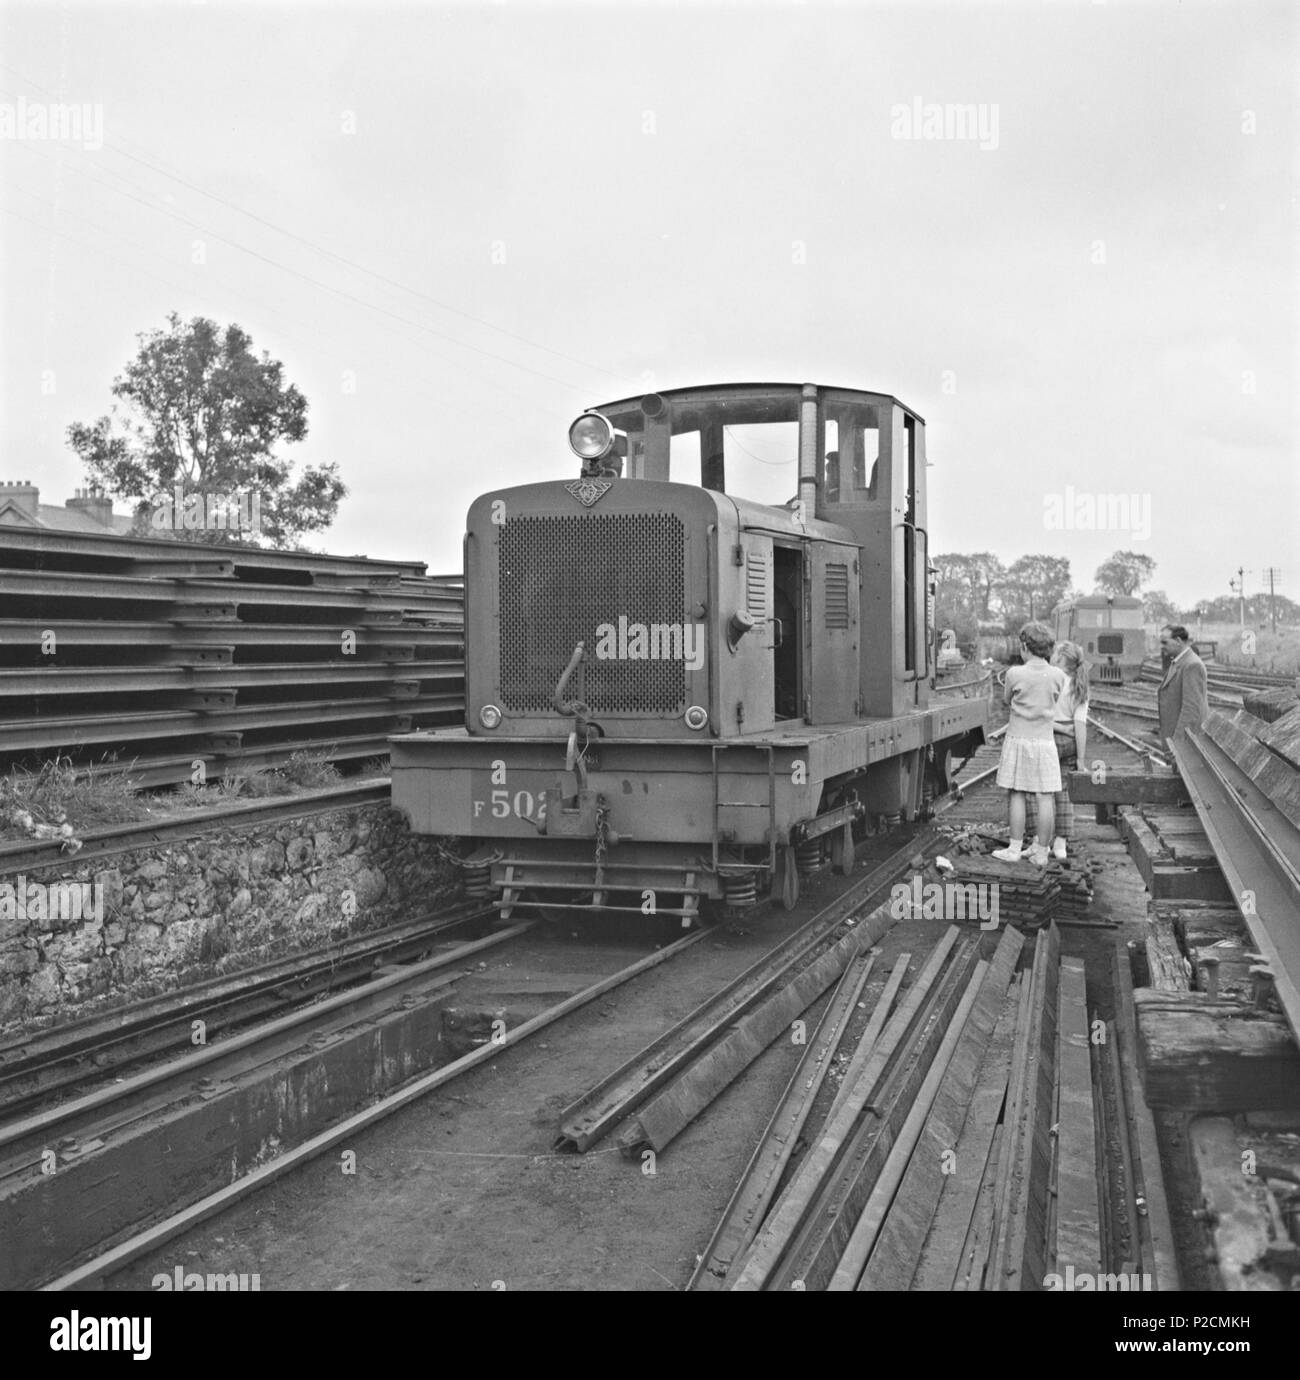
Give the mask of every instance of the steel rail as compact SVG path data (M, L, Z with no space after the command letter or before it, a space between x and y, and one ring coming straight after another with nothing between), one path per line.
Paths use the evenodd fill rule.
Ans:
M829 944L836 929L848 918L879 902L879 894L906 867L911 858L938 839L937 829L928 824L915 836L704 1003L608 1075L562 1112L555 1149L584 1151L677 1074L719 1037L720 1033L754 1007L781 978L821 946Z
M411 606L426 611L462 612L464 599L442 587L429 591L379 585L374 588L265 583L239 579L166 577L20 569L0 566L0 597L41 601L43 607L52 601L84 601L161 604L167 606L230 604L238 606L337 609L378 613L402 611Z
M1183 732L1173 742L1174 758L1222 872L1253 941L1268 962L1280 1004L1294 1035L1300 1041L1300 833L1246 774L1206 734Z
M378 697L343 700L310 701L264 706L256 705L208 711L168 709L101 716L41 717L0 722L0 739L7 755L47 748L65 749L92 745L247 732L260 729L323 723L382 720L421 715L463 712L463 694L434 693L410 698Z
M232 560L237 568L274 571L283 570L298 574L352 572L409 576L446 583L462 578L454 576L426 576L426 562L284 551L233 542L215 544L111 533L77 533L59 530L5 527L1 551L34 553L44 557L48 565L51 557L72 556L146 564L156 561L166 564L187 560Z
M500 1057L505 1051L567 1015L644 972L677 956L711 931L701 928L577 993L507 1032L504 1045L486 1044L414 1082L271 1161L233 1183L43 1286L43 1291L62 1291L87 1286L215 1215L299 1166L372 1126L475 1067Z
M43 1100L60 1088L113 1074L103 1055L124 1045L146 1046L150 1055L176 1044L190 1045L192 1020L203 1018L210 1035L259 1016L263 1009L283 1009L285 1001L301 1001L354 980L382 962L394 962L423 949L449 931L495 915L492 909L471 903L359 935L286 959L278 959L157 997L151 997L75 1023L25 1035L0 1046L0 1114L13 1115L16 1108ZM30 1089L10 1097L5 1088L31 1083ZM50 1077L75 1061L77 1066ZM94 1060L94 1068L84 1068L86 1059Z
M730 1268L748 1246L759 1229L827 1074L875 963L875 956L867 952L856 957L842 976L782 1096L704 1251L698 1257L686 1291L719 1290ZM892 999L887 989L878 1006Z
M1297 676L1282 672L1267 672L1252 668L1236 667L1206 663L1207 680L1212 683L1237 686L1247 689L1278 688L1295 686ZM1160 663L1153 660L1143 661L1142 672L1145 677L1161 677L1163 673Z
M1141 756L1148 758L1162 766L1169 766L1166 754L1162 751L1142 744L1124 735L1102 723L1089 713L1087 722L1098 729L1103 735L1121 744Z
M85 1133L88 1117L127 1104L128 1120L139 1114L129 1110L131 1100L148 1091L160 1096L190 1088L198 1071L334 1015L351 1019L379 997L460 962L484 950L512 940L531 929L538 922L524 921L482 938L466 942L451 951L359 985L228 1038L192 1050L176 1058L24 1118L0 1125L0 1148L38 1139L46 1145L71 1132ZM105 1134L103 1121L90 1122L97 1134Z
M464 681L464 661L459 659L394 663L353 661L327 667L315 662L296 663L226 664L131 666L99 666L61 665L38 669L0 669L0 696L72 696L88 694L166 693L226 689L272 690L284 686L320 683L327 672L332 691L346 685L389 685L395 682L453 682L459 690Z
M178 624L155 620L49 619L0 617L0 647L38 649L47 631L53 633L60 649L117 646L164 649L173 656L192 647L327 647L337 653L340 645L340 627L336 624L213 622L199 620ZM385 647L394 643L408 643L422 648L445 647L464 649L463 621L420 620L397 623L361 624L353 628L359 648Z

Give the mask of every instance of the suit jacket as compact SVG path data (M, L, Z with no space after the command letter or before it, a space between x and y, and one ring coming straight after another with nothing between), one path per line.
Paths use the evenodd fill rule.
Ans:
M1207 680L1204 663L1190 647L1188 651L1168 667L1158 692L1159 732L1165 745L1181 728L1199 728L1208 715Z

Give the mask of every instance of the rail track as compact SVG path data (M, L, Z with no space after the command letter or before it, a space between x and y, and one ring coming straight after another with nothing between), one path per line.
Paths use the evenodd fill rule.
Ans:
M499 1058L507 1046L512 1048L617 987L682 953L703 938L708 930L698 929L672 944L642 956L504 1032L500 1040L485 1040L470 1051L405 1083L362 1110L329 1122L323 1129L211 1192L183 1204L173 1200L162 1220L137 1221L115 1232L113 1244L62 1274L42 1286L49 1291L76 1288L104 1278L144 1254L275 1182L279 1178L487 1061ZM339 1011L321 1013L321 1008L309 1009L295 1023L294 1039L312 1024L330 1021L311 1037L320 1049L333 1039L332 1027L356 1020L362 1003L399 998L408 1010L446 986L451 977L433 971L455 966L487 946L514 940L533 927L526 921L414 967L408 973L392 974L338 998ZM287 1037L282 1022L243 1037L242 1062L248 1066L265 1063ZM193 1067L181 1071L169 1070L154 1076L151 1096L158 1099L174 1079L191 1075ZM147 1113L137 1104L119 1114L118 1128L141 1119ZM217 1095L223 1090L220 1067L199 1094ZM18 1129L29 1142L44 1129L28 1125ZM58 1129L78 1124L61 1115ZM19 1131L11 1131L6 1140L17 1141Z
M140 1063L193 1048L195 1022L202 1022L205 1040L220 1040L262 1019L274 1018L364 980L379 968L414 961L447 936L493 917L493 911L480 905L467 904L343 940L304 955L266 963L160 996L149 998L78 1021L0 1042L0 1116L7 1120L35 1106L76 1095L91 1086L120 1078ZM0 1125L0 1146L6 1142L6 1128Z
M1253 668L1224 666L1211 662L1206 662L1208 684L1233 689L1263 689L1296 685L1297 676L1293 674L1263 671ZM1159 659L1147 659L1141 664L1141 681L1159 683L1164 674Z

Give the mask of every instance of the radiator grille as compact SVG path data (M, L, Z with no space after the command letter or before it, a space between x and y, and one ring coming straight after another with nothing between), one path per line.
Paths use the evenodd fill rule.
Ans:
M847 629L850 624L849 578L848 565L833 563L826 566L825 579L825 626L828 630Z
M1098 653L1106 655L1121 655L1124 650L1124 640L1122 634L1099 634L1097 640Z
M641 514L517 516L499 527L500 633L500 683L504 708L517 712L549 711L554 688L578 641L586 643L585 682L570 683L569 696L576 699L579 692L594 712L679 713L685 708L685 661L679 657L651 659L604 659L597 657L597 628L604 623L618 628L620 616L629 624L683 626L690 616L685 606L685 532L681 519L671 514Z

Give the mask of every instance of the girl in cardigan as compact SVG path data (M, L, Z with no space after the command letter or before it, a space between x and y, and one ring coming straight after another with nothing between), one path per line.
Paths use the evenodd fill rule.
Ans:
M1048 844L1054 833L1054 797L1062 783L1052 729L1057 703L1068 682L1064 670L1046 663L1054 645L1051 630L1042 622L1030 622L1021 629L1020 642L1025 664L1009 667L1005 677L1004 700L1010 711L996 782L1009 790L1009 848L995 851L994 856L1005 861L1019 861L1022 855L1026 813L1026 793L1034 793L1037 801L1037 836L1027 855L1032 864L1046 865Z

